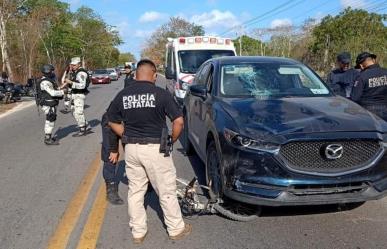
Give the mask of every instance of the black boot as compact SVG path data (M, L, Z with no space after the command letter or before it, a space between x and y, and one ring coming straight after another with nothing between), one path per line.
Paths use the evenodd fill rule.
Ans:
M59 145L59 142L55 139L51 137L51 134L46 134L45 136L44 143L47 145Z
M113 182L109 183L107 181L106 185L106 189L107 199L111 204L116 205L122 205L124 202L120 197L118 194L118 184Z
M78 137L85 136L90 133L93 133L89 127L88 126L87 124L86 126L82 127L80 127L80 129L77 133L72 136L74 137Z

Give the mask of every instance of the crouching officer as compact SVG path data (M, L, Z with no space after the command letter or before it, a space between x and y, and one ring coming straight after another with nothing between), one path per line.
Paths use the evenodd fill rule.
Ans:
M71 79L65 79L65 84L69 84L71 87L71 94L73 101L74 105L72 107L74 117L77 123L80 131L73 136L83 136L87 134L88 128L88 123L85 117L84 108L86 96L89 92L88 90L88 86L90 82L89 76L86 70L81 67L81 62L80 57L75 57L71 59L70 65L72 73L71 75Z
M120 180L120 176L117 175L117 164L119 157L119 138L112 130L108 124L108 119L106 111L102 117L101 125L102 127L102 137L101 158L103 162L103 177L105 181L106 185L106 197L109 202L114 205L120 205L124 203L120 197L118 193L118 187Z
M44 141L46 145L57 145L60 143L52 137L52 134L57 116L56 111L57 113L57 107L59 103L59 99L63 98L64 93L63 90L59 90L57 85L55 81L54 67L51 65L44 65L41 69L43 76L38 84L40 92L40 102L41 108L46 115L46 119L44 128L45 134Z
M143 242L147 233L146 212L144 205L144 197L149 181L159 197L159 201L164 215L164 219L170 239L175 240L181 239L191 233L192 225L184 223L176 193L176 169L170 156L165 156L164 152L160 153L160 147L162 131L166 127L166 115L172 122L172 138L173 142L177 140L183 128L183 120L182 113L177 104L169 93L165 90L155 86L156 76L156 66L151 60L141 60L138 64L136 74L136 81L118 93L108 111L109 125L117 135L122 136L122 141L125 145L125 152L126 174L128 178L128 203L129 223L132 233L134 243L138 244Z
M387 121L387 69L380 67L376 62L376 55L367 52L363 52L358 55L356 60L356 64L360 66L361 70L360 75L356 81L351 95L351 99L370 111Z

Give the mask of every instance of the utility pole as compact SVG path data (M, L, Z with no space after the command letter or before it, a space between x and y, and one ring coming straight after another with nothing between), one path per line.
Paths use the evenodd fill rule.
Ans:
M239 55L242 56L242 36L240 36L239 40L240 44L240 48Z
M239 35L239 56L242 56L242 36L240 32ZM238 31L236 34L237 38L238 36Z
M330 38L329 34L326 34L326 45L325 43L326 47L324 53L324 58L323 63L324 67L327 65L328 61L329 54Z

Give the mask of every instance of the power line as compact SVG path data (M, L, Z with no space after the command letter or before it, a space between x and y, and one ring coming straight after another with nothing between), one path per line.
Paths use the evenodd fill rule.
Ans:
M322 3L323 4L318 5L315 7L306 11L307 12L304 12L301 14L297 16L292 18L292 20L296 20L300 18L301 17L305 17L305 14L309 13L327 4L331 2L332 1L328 0Z
M230 32L239 27L250 23L258 19L263 17L264 16L268 15L275 11L284 7L285 7L293 2L294 1L290 0L286 2L285 3L278 6L258 16L248 20L244 22L240 25L237 25L230 28L220 34L221 36Z
M257 23L261 21L265 20L274 16L281 13L294 7L302 3L305 0L300 0L296 2L292 5L287 7L287 8L277 11L273 13L272 14L272 15L259 19L247 25L246 26L246 27Z
M365 8L364 9L370 8L374 6L379 4L378 1L379 0L372 1L367 4L364 7L363 5L363 1L361 0L357 0L351 7L350 5L351 9ZM339 8L335 8L328 11L326 15L331 15L335 14L339 11L343 10L343 8L341 7Z
M383 6L387 4L387 1L383 1L385 2L381 2L381 3L374 6L367 11L380 11L386 8L387 8L387 6L383 7ZM382 7L384 8L379 8Z

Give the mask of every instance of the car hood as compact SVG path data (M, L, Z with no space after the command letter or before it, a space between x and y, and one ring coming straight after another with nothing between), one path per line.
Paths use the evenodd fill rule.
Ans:
M239 130L247 135L262 132L273 135L284 135L297 133L346 132L362 131L367 132L376 131L383 132L387 132L387 123L351 101L341 97L312 97L308 98L285 98L269 100L243 99L223 99L221 102L222 107L231 117L237 125Z

